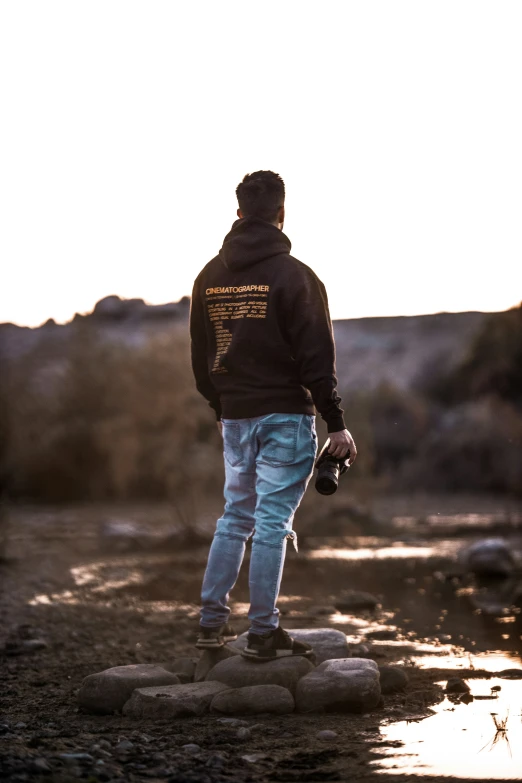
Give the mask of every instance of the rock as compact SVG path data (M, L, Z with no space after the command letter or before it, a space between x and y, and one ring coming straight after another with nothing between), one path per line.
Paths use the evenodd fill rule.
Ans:
M371 709L379 704L381 697L381 693L379 681L379 671L376 663L368 659L337 659L322 663L314 670L298 681L296 692L296 709L301 712L329 711L360 712Z
M463 551L460 556L461 562L468 570L480 576L501 576L505 577L511 575L515 569L516 563L512 553L511 548L507 541L501 538L489 538L477 541Z
M293 694L299 679L313 670L314 666L310 661L303 657L288 657L262 662L248 660L239 655L219 662L208 674L206 680L220 682L232 688L239 688L258 685L278 685L289 690Z
M88 676L83 680L78 695L79 704L90 712L101 713L111 713L121 710L135 689L154 686L179 684L180 680L176 675L155 664L133 664L133 665L114 667Z
M323 730L316 733L316 738L322 741L331 741L336 740L338 736L337 732L329 730Z
M191 754L196 754L200 752L202 748L198 745L193 743L189 743L182 746L182 749Z
M194 682L200 682L204 681L211 670L218 663L226 659L239 655L239 650L229 645L225 645L224 647L214 650L204 650L201 654L200 658L196 665L194 676Z
M381 694L390 694L404 691L409 683L409 679L408 675L404 669L399 667L382 665L384 666L379 666Z
M266 754L258 753L256 754L246 754L242 756L241 755L241 759L249 763L257 763L257 762L266 758Z
M126 753L133 749L134 745L131 741L124 739L119 742L115 747L115 751L121 753Z
M73 763L79 761L90 763L94 761L94 757L88 753L80 752L74 753L61 753L58 757L68 763Z
M166 670L176 675L181 683L184 684L193 681L198 661L198 659L184 657L176 659L171 663L163 663L157 664Z
M188 716L198 716L207 711L214 696L227 688L226 684L214 681L208 682L141 688L135 690L127 703L123 706L123 714L129 717L158 719Z
M294 711L294 700L291 692L282 686L269 684L230 689L215 696L211 704L211 712L219 712L233 714L256 714L263 713L286 714ZM256 664L261 667L266 664Z
M366 592L354 590L344 590L334 602L335 607L339 612L348 613L355 612L359 610L373 610L379 603L378 599L373 595Z
M378 629L380 630L371 631L366 634L366 639L371 640L380 641L384 641L397 640L399 634L397 630L387 629Z
M327 660L349 657L350 654L345 634L340 631L329 628L318 628L316 629L291 629L289 632L292 637L298 641L310 644L313 648L316 663L321 663ZM244 633L234 642L229 646L239 649L245 649L247 642L247 633Z
M362 642L360 643L350 644L349 647L350 652L350 656L354 658L370 658L372 655L372 648L371 644Z
M248 728L244 727L240 727L237 731L236 733L236 737L241 740L251 739L251 732Z
M218 718L216 722L224 725L228 725L232 727L249 726L247 721L235 718Z
M445 689L447 693L470 693L470 688L466 681L458 677L454 677L447 680L446 689Z

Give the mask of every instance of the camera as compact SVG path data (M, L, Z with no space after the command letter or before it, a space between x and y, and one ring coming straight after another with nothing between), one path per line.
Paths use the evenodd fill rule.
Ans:
M328 438L320 452L315 465L318 471L315 484L316 490L323 495L330 495L336 492L338 487L339 477L347 471L349 467L349 463L350 451L342 458L337 458L328 453L328 449L330 445L330 439Z

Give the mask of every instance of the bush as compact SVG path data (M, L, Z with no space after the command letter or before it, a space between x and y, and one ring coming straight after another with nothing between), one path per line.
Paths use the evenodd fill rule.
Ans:
M211 462L212 468L206 471L207 488L221 487L220 440L211 413L197 393L192 380L186 335L174 330L137 346L124 342L109 341L90 325L80 323L73 327L66 345L24 357L12 367L2 388L4 444L0 458L1 472L11 495L46 500L79 500L121 499L136 497L171 498L202 474L202 466Z
M522 416L515 407L495 397L469 402L443 412L437 424L419 444L417 455L404 466L401 477L401 483L410 488L422 488L429 491L445 492L466 491L509 493L522 495Z
M522 408L522 303L519 307L503 312L493 314L488 318L472 342L467 356L457 368L448 374L442 374L434 378L428 391L429 396L446 405L453 405L468 400L475 400L483 396L494 395Z

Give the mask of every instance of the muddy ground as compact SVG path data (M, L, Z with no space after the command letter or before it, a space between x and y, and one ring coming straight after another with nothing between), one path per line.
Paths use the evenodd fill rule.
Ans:
M208 548L206 541L176 533L167 542L160 539L172 521L167 507L99 508L19 508L11 512L7 560L0 566L1 598L0 778L12 780L169 781L176 783L381 780L391 775L395 781L410 780L402 757L409 752L407 739L388 739L382 727L426 721L444 698L442 683L456 674L452 659L458 660L458 676L487 682L495 672L481 670L480 655L492 650L505 657L505 668L520 667L521 625L517 576L507 584L481 587L455 564L456 552L470 540L491 533L508 535L515 548L520 547L521 509L495 500L423 501L402 498L380 503L372 520L350 522L351 537L307 538L299 553L288 551L280 607L285 628L334 627L346 632L354 655L373 657L379 664L396 663L407 668L410 680L406 692L385 697L379 709L367 715L335 714L249 717L250 737L237 738L238 727L220 724L214 716L154 723L115 716L94 716L80 713L75 697L84 676L113 666L141 662L164 662L180 656L195 656L198 596ZM342 615L333 608L340 592L350 588L369 591L379 599L378 608ZM161 537L155 542L145 535L118 541L103 533L105 524L114 519L133 520L143 529ZM232 610L236 630L246 630L247 570L245 566L233 596ZM504 601L506 608L499 618L483 610L490 600ZM324 728L338 733L334 740L324 741L316 736ZM499 767L498 778L513 776L508 765ZM192 752L182 747L190 743L200 746ZM436 781L436 769L425 770Z

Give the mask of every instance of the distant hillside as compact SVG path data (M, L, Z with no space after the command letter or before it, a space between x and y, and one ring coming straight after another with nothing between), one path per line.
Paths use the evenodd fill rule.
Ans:
M448 371L463 359L472 338L489 314L477 312L465 312L415 316L368 318L336 321L334 325L337 353L337 366L341 390L372 389L385 381L400 389L408 389L416 386L420 379Z
M337 351L337 364L341 391L372 389L385 381L404 389L414 387L419 378L449 369L463 358L471 338L487 316L478 312L465 312L403 317L367 318L343 320L334 322ZM81 324L98 337L102 335L107 341L121 342L142 347L150 337L186 328L189 309L189 299L185 297L180 302L153 306L139 299L124 300L112 295L97 303L92 313L84 316L77 315L69 324L57 325L51 320L39 328L18 327L12 324L0 324L0 361L6 366L12 361L36 350L56 359L75 326Z

